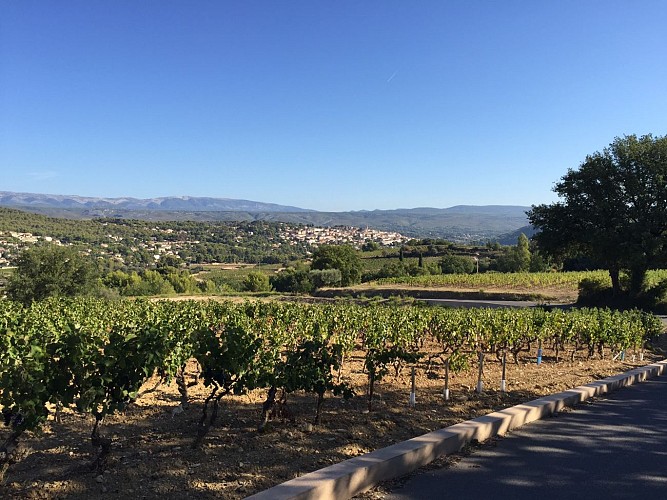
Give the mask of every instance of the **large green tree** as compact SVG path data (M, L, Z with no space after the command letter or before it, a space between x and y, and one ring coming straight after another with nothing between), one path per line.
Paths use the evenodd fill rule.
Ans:
M97 281L97 272L94 264L86 257L73 248L49 244L30 247L23 251L16 262L17 268L9 280L7 291L9 298L26 304L52 296L71 296L87 294L95 288Z
M341 286L347 286L358 283L361 281L362 268L361 260L357 250L349 245L323 245L314 250L311 268L323 270L328 269L338 269L341 274Z
M641 293L647 269L664 264L667 251L667 136L660 137L631 135L615 139L608 147L587 157L577 170L570 169L553 188L561 200L549 205L533 206L528 215L529 220L540 231L534 236L541 251L557 259L576 254L585 254L609 271L615 294L621 291L620 271L626 271L630 277L630 294L635 295Z
M505 248L503 254L498 257L495 263L496 270L503 272L525 272L530 270L531 254L529 247L530 242L525 234L521 233L518 238L516 246Z

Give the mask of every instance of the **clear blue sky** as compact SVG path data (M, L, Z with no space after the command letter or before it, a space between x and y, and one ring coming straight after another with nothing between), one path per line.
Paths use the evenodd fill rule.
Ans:
M555 201L551 187L570 168L577 168L587 154L604 149L616 136L650 133L661 136L667 133L667 0L480 1L290 0L239 1L153 0L132 1L4 0L0 5L0 190L110 197L205 196L248 199L332 211L482 204L526 205Z

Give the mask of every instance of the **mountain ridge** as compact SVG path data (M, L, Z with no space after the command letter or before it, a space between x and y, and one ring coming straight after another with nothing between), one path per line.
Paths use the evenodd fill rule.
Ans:
M90 197L74 195L41 194L37 193L22 193L6 191L0 191L0 205L13 207L20 206L27 206L61 208L80 208L97 209L118 208L128 210L174 210L231 211L241 210L246 211L288 211L301 212L310 210L297 207L239 199L207 197L175 196L147 198L121 197Z
M116 198L99 198L70 195L46 195L0 191L0 205L57 217L74 219L119 218L162 221L171 220L216 221L245 221L262 220L276 222L298 223L322 227L333 226L369 227L387 231L395 231L410 237L421 238L441 238L459 242L478 242L499 239L529 225L525 212L530 208L526 206L504 205L458 205L447 208L424 207L340 212L325 212L275 204L225 198L194 197L188 196L141 199L128 197Z

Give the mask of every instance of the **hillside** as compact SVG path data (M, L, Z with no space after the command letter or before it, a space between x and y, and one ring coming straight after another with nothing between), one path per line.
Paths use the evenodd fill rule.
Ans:
M60 195L25 193L20 193L0 191L0 206L11 207L25 207L61 209L96 210L104 211L108 210L139 211L143 210L154 211L212 211L287 212L300 212L308 210L297 207L235 199L221 198L184 196L180 197L162 197L146 199L140 199L128 197L118 198L88 197L72 195Z
M367 227L379 230L397 232L415 238L441 238L458 242L469 242L494 240L526 226L528 222L525 212L530 207L516 206L456 206L448 208L431 208L425 207L408 209L334 212L321 212L294 207L243 200L220 198L176 197L147 199L143 200L131 198L90 198L74 196L27 194L22 193L0 192L0 206L12 207L54 217L73 219L113 218L155 221L195 221L204 222L227 221L262 221L312 225L320 227L342 226Z

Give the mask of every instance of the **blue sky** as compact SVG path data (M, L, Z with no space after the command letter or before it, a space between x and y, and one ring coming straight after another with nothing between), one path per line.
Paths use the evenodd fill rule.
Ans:
M482 1L377 1L227 1L157 0L131 1L5 0L0 7L0 190L107 197L207 196L246 199L331 211L494 204L525 205L554 202L553 184L590 153L603 149L617 136L650 133L661 136L667 133L667 4L664 0Z

